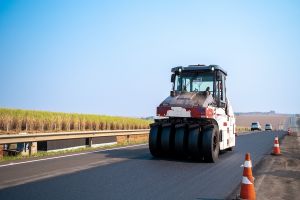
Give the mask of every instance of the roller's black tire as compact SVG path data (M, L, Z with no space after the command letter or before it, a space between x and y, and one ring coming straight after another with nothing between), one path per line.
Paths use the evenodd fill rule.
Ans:
M161 149L164 154L167 155L170 153L171 153L172 147L172 143L174 143L174 137L172 133L172 126L170 125L163 125L161 135Z
M217 127L215 126L208 126L210 127L205 127L202 132L203 137L202 150L205 162L216 162L218 159L220 149L219 136L219 132Z
M175 127L175 135L174 146L175 154L178 156L182 156L186 154L187 142L187 137L186 130L184 125L179 125Z
M161 130L161 126L157 125L156 126L152 126L150 130L149 137L149 149L151 154L155 157L159 157L161 156L160 141Z
M201 136L199 127L195 127L197 128L193 128L189 129L188 142L188 151L189 153L193 158L200 159L202 158L201 143Z

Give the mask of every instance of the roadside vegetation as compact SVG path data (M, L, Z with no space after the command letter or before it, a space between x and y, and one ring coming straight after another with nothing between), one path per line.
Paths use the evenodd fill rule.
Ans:
M243 127L237 126L236 129L237 134L238 133L247 132L251 130L250 127Z
M149 128L149 124L153 121L141 119L126 117L120 117L100 115L85 114L67 113L56 112L38 111L28 110L14 109L0 108L0 133L12 133L25 132L29 133L40 132L47 132L70 131L75 131L98 130L121 130L142 129Z
M35 158L51 156L54 156L63 155L76 153L93 151L106 150L114 148L129 146L131 145L144 144L148 142L148 140L144 139L146 140L133 141L125 142L109 145L98 147L87 147L77 148L65 150L49 151L50 152L44 151L39 151L36 153L32 155L23 155L19 153L20 154L12 155L4 155L3 158L0 158L0 163L6 161L20 160L22 159Z

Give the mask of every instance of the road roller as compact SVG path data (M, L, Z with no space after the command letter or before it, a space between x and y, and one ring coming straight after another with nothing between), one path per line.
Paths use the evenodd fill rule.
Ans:
M150 125L149 142L149 149L152 156L161 158L168 157L182 157L200 160L207 162L217 162L220 151L232 151L235 145L235 119L233 109L228 98L226 84L227 72L221 67L217 65L198 65L190 65L185 67L181 66L175 67L171 69L171 77L172 89L168 97L160 103L156 110L156 116L153 123Z

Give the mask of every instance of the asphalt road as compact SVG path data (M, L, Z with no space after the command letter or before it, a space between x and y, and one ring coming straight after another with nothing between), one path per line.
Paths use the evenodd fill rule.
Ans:
M275 135L283 136L285 132L257 132L237 137L237 145L233 152L226 152L221 154L218 163L199 163L186 160L167 160L153 159L149 152L147 144L127 148L96 152L59 158L50 158L39 160L19 161L13 164L9 165L5 163L0 164L0 200L27 199L50 200L69 199L75 200L80 199L134 199L200 199L204 200L217 199L226 199L231 193L235 189L239 186L242 176L243 167L240 167L244 160L244 154L250 151L253 165L257 164L265 155L271 152Z

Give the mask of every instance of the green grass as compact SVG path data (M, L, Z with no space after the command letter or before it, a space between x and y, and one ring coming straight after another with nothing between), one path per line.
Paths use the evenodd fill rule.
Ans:
M28 132L28 133L37 132L46 132L69 131L74 131L97 130L115 130L136 129L140 129L149 128L149 124L153 121L136 118L126 117L121 117L101 115L86 114L68 113L56 112L38 111L28 110L14 109L0 108L0 132L5 133Z

